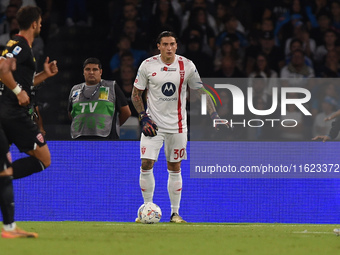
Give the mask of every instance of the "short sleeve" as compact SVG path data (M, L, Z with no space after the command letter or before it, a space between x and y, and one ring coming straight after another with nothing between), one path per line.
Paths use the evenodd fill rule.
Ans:
M134 85L137 89L141 90L145 90L147 86L148 82L147 71L147 62L145 61L143 61L138 70L135 81L134 80Z
M188 73L189 71L188 81L188 85L190 88L195 90L200 88L203 87L203 83L202 82L199 74L196 67L193 62L190 62L189 64Z

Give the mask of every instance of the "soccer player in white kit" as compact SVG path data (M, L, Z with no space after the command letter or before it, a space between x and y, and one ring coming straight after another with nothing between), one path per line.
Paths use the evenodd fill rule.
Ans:
M158 158L159 152L164 143L164 148L169 176L168 177L168 191L171 204L171 213L170 222L179 223L186 223L179 214L182 186L181 165L181 161L186 159L187 131L187 119L186 108L187 86L195 90L202 91L199 93L206 93L202 90L198 89L203 87L200 77L193 62L183 57L176 54L177 46L177 39L175 33L168 31L164 31L157 37L157 46L161 53L143 61L139 68L134 84L132 95L132 99L134 106L139 114L139 118L142 125L142 132L140 144L141 165L140 174L140 186L142 193L144 203L153 202L153 196L155 185L155 181L153 171L153 167ZM207 109L212 118L219 118L215 110L213 103L208 100ZM147 88L147 110L145 111L142 99L142 93Z

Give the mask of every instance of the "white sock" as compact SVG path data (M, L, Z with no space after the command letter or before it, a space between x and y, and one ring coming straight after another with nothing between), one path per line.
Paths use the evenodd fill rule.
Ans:
M140 187L142 192L143 200L144 198L144 203L151 202L153 202L153 197L155 186L155 181L153 172L153 168L149 170L146 170L140 169Z
M3 229L6 231L11 231L15 230L16 226L16 223L14 222L10 224L3 225Z
M171 204L171 214L176 213L180 212L179 211L181 197L182 185L182 181L181 170L177 171L174 171L168 170L169 175L168 178L168 191Z

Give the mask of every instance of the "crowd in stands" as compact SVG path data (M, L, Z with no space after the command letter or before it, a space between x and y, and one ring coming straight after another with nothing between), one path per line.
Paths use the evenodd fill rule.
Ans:
M133 82L139 65L144 59L157 53L155 39L160 32L166 30L174 31L179 37L177 53L193 60L202 78L261 78L259 82L248 83L242 90L246 91L247 87L253 86L253 103L260 109L269 109L272 102L272 87L292 86L291 83L278 82L276 78L287 79L294 78L295 82L294 86L304 87L311 91L313 97L306 106L313 116L304 116L295 106L289 107L286 119L293 118L300 121L298 126L288 134L279 128L273 132L254 131L240 134L238 140L241 136L253 139L277 139L306 140L317 134L322 135L327 133L330 127L330 122L324 122L324 118L340 108L340 86L332 79L327 82L302 82L305 78L340 78L340 67L339 63L340 53L340 0L166 0L115 0L102 1L70 0L64 3L63 21L58 23L59 26L99 26L107 31L105 38L101 38L109 49L105 53L111 56L103 58L112 78L116 80L130 101ZM41 36L33 46L37 57L43 56L44 43L47 43L53 22L53 12L59 1L45 0L2 0L0 8L1 15L0 26L0 48L19 29L14 14L22 4L38 5L43 11L43 30ZM224 104L218 107L219 116L228 119L232 118L232 101L231 94L225 91L220 93ZM292 93L291 97L299 97L300 95ZM138 114L133 110L133 116Z

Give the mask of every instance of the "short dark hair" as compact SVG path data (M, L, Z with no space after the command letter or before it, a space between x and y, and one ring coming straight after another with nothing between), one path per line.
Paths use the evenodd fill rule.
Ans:
M29 29L29 28L33 22L38 21L41 16L42 11L41 10L39 7L33 6L26 6L21 8L20 8L17 13L17 18L20 30L25 30Z
M157 44L159 44L162 38L165 37L174 37L176 41L177 44L178 39L175 33L171 31L164 31L162 32L158 35L158 36L156 40Z
M297 38L293 38L295 39L292 39L289 45L290 49L292 45L297 42L302 46L303 46L303 42L299 39Z
M99 59L93 57L89 57L91 58L88 58L84 61L83 66L84 69L86 66L86 65L91 64L96 64L98 65L100 69L102 69L102 65Z

